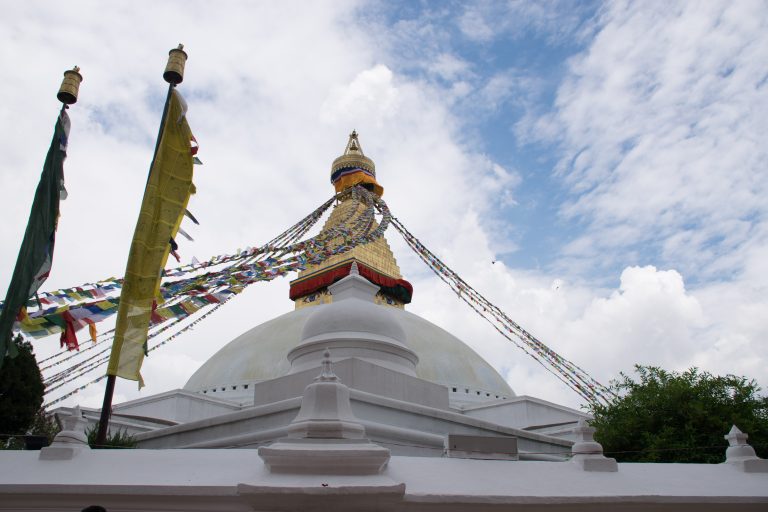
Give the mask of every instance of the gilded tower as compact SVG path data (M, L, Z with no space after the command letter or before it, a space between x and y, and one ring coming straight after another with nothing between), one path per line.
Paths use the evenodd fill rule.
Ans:
M377 303L402 308L410 302L413 291L410 283L403 279L394 256L384 236L362 246L358 245L346 252L332 256L319 264L309 266L298 275L297 279L291 282L290 297L298 308L332 302L332 298L327 289L330 284L348 275L353 261L357 261L360 273L370 281L380 286L380 290L376 298ZM377 182L374 162L363 153L357 134L354 130L350 135L344 153L333 161L331 168L331 182L339 196L339 201L334 207L322 230L343 224L352 226L366 209L367 205L354 200L351 193L344 193L357 185L362 186L378 197L383 196L383 187ZM339 245L341 240L331 242Z

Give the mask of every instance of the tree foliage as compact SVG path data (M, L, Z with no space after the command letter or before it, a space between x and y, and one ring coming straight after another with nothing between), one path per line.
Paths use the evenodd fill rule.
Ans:
M18 354L14 357L6 356L0 372L0 434L13 435L24 435L34 423L36 416L42 405L44 392L44 384L30 343L23 340L22 336L17 336L13 341L18 349Z
M760 457L768 457L768 398L759 396L760 389L754 380L732 375L718 376L692 368L682 373L671 372L655 367L636 365L637 380L623 373L610 387L619 396L608 405L593 405L590 410L594 416L592 424L597 430L595 437L602 445L606 454L623 462L665 462L718 463L724 461L727 444L723 437L734 424L749 435L748 441Z
M48 414L42 407L36 414L28 430L30 434L45 436L48 440L49 443L52 443L55 437L61 430L61 428L52 415Z

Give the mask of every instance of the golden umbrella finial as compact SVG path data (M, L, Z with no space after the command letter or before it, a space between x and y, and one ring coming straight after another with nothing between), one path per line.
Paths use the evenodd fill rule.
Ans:
M80 69L78 66L74 66L72 70L68 70L64 72L64 77L61 86L57 95L58 100L67 105L76 103L80 84L83 80L83 76L79 73Z
M350 134L344 153L339 157L335 159L332 165L332 174L341 168L351 166L360 167L367 170L375 177L375 164L371 159L364 155L356 130L353 130Z
M362 149L359 142L358 137L358 133L354 129L349 136L348 143L344 153L345 155L354 154L358 154L363 155Z

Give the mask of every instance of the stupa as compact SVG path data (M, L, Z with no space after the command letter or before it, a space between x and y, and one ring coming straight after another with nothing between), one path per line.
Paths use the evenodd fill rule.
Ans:
M183 388L115 405L110 426L136 435L139 450L90 450L82 433L86 423L98 421L99 410L62 407L56 411L67 426L44 451L0 451L0 510L78 510L96 504L110 511L200 510L263 511L335 510L339 511L528 510L764 510L768 502L768 469L736 427L725 437L730 443L725 464L621 464L604 454L584 413L532 397L515 395L503 378L466 344L432 323L405 310L414 290L403 278L388 244L383 238L306 269L290 284L294 310L253 328L223 347L196 371ZM355 222L360 210L345 192L358 184L381 196L372 160L364 155L354 131L343 155L334 161L331 181L341 195L328 223Z
M259 447L274 441L295 415L304 389L316 377L324 350L329 348L337 376L351 390L352 408L377 439L396 453L442 454L451 434L515 439L514 457L536 452L535 458L555 458L570 446L571 429L587 414L529 396L517 396L499 373L464 342L433 323L404 309L414 297L413 286L404 278L386 238L382 237L307 267L290 284L289 298L294 302L293 310L254 327L222 347L190 377L184 388L113 406L112 429L122 428L136 435L141 447L240 446ZM379 198L385 190L377 180L375 162L364 154L357 132L351 132L344 151L331 165L331 183L339 197L324 227L344 225L353 233L367 204L351 194L353 187L362 186ZM98 411L85 410L85 417L96 422ZM344 243L343 235L329 241L330 246Z
M288 354L300 341L302 329L319 307L332 303L333 299L328 287L348 275L355 262L361 276L377 288L372 301L379 307L371 310L387 317L386 322L401 326L409 347L420 357L414 376L448 388L450 401L456 405L482 403L513 398L515 394L506 382L493 368L462 341L434 324L405 310L413 295L413 286L402 277L398 264L385 238L381 237L369 244L359 245L344 253L330 257L320 264L308 266L290 285L290 297L295 303L295 310L253 328L227 345L212 357L189 379L183 389L244 403L254 399L253 385L283 376L291 371ZM343 155L334 160L331 169L331 182L341 197L325 224L324 229L341 224L354 225L357 216L364 210L366 205L352 200L349 189L360 184L376 195L383 195L383 187L377 183L374 162L364 155L356 132L352 132ZM331 241L331 245L344 243L340 237ZM256 403L263 403L262 398L255 396Z

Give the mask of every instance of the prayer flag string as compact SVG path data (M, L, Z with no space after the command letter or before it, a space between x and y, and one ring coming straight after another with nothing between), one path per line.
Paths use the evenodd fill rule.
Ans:
M382 216L381 222L376 226L374 203L363 188L350 190L353 208L338 222L310 239L299 241L339 196L333 197L314 212L269 243L256 249L239 250L235 255L211 258L208 262L165 272L166 277L183 277L177 280L168 279L161 288L163 304L154 310L151 319L151 326L155 327L169 320L175 323L209 307L214 307L189 325L194 325L253 283L270 280L321 262L332 256L346 252L358 245L367 243L381 237L389 224L388 212ZM75 356L111 340L105 339L71 356L48 362L46 370L68 362L67 368L45 377L46 395L100 367L109 359L102 355L110 349L103 349L88 357L80 358ZM54 316L66 311L93 310L93 304L81 303L61 308L46 309L33 315L37 334L42 332L43 321L51 321L50 329L61 328ZM115 312L119 299L113 298L100 305L99 310ZM155 346L162 346L188 329L184 329ZM87 318L85 313L75 313L76 320ZM119 289L119 280L112 280L114 289ZM154 337L166 329L162 329L150 335Z
M591 377L586 371L560 355L536 338L511 319L500 309L469 285L410 233L398 219L390 215L392 226L401 234L408 245L433 272L442 280L466 303L500 333L551 373L591 403L610 400L614 393ZM387 210L386 204L380 199L376 199L377 210Z

